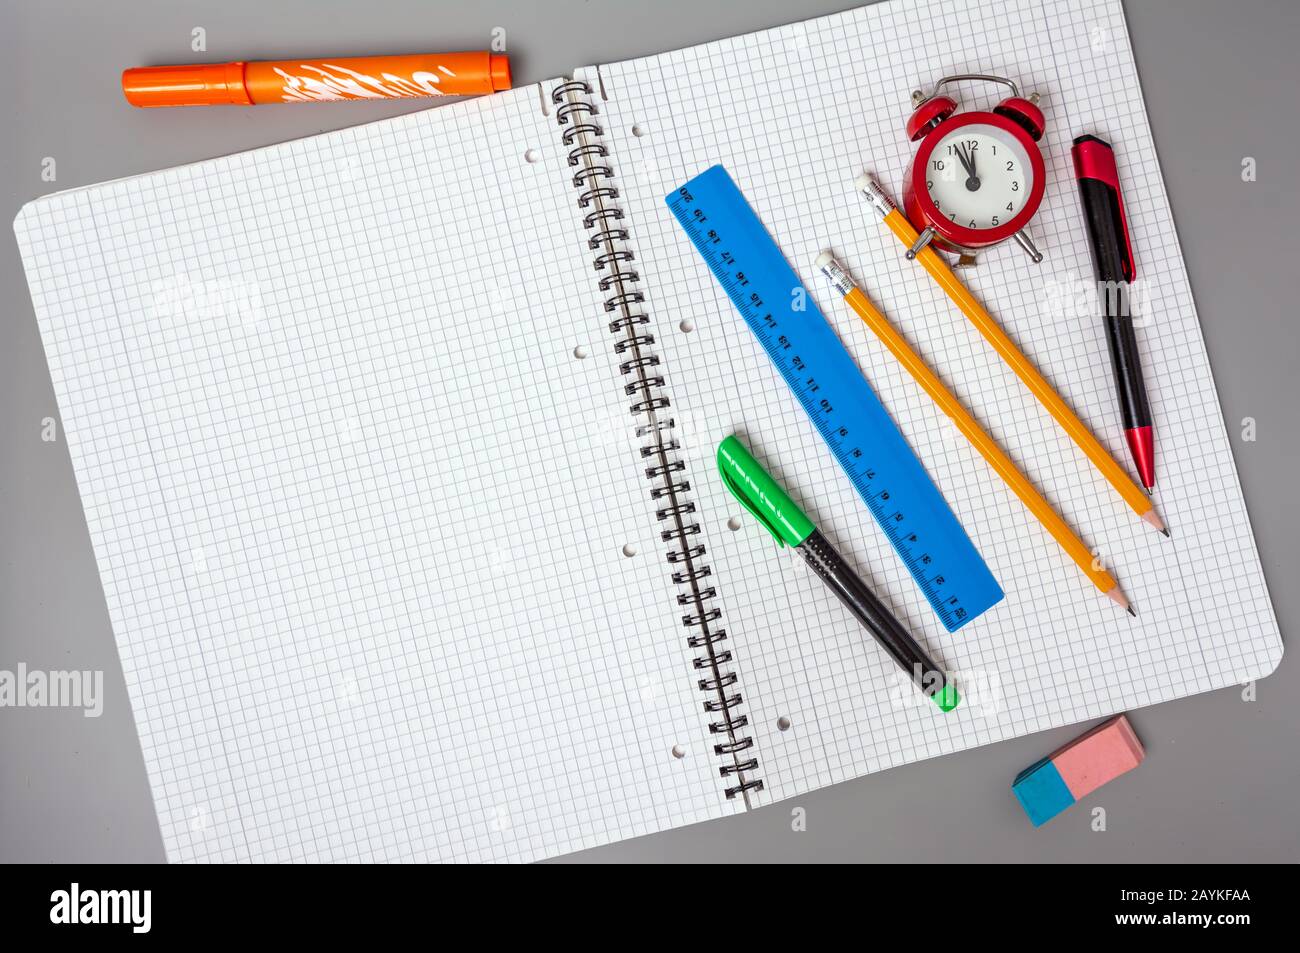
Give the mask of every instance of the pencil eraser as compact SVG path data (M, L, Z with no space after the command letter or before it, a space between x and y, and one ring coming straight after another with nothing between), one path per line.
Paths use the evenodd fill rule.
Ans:
M1012 791L1035 827L1041 826L1074 804L1076 800L1050 758L1045 758L1020 773L1013 784Z
M816 259L814 263L817 268L821 268L831 263L834 259L832 252L827 250L822 252Z
M1144 758L1144 749L1125 716L1121 715L1101 724L1052 755L1051 760L1076 800L1081 799L1115 778L1135 768Z
M863 172L855 181L855 187L860 191L865 191L873 180L871 174L868 172Z

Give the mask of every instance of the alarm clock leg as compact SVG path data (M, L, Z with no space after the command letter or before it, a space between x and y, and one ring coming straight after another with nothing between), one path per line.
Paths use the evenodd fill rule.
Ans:
M906 260L914 260L919 253L923 249L929 244L936 234L933 227L927 226L919 234L906 253Z
M1023 229L1014 234L1015 240L1028 255L1035 264L1039 263L1043 260L1043 256Z

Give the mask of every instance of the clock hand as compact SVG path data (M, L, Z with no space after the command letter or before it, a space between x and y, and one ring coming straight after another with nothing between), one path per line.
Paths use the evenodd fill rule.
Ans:
M968 175L966 183L966 188L971 192L977 191L980 187L981 183L976 171L976 163L975 150L968 150L968 159L964 162Z
M955 148L955 153L962 165L968 176L973 174L971 164L966 154L964 145L959 144Z

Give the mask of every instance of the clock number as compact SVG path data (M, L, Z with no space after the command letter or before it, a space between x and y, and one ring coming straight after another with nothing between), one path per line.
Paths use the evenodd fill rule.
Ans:
M1013 209L1013 203L1009 202L1006 206L1006 210L1008 211L1012 211Z
M1018 180L1012 182L1012 186L1011 187L1012 191L1019 191L1020 187Z
M927 190L932 190L933 188L933 180L927 180Z
M1014 171L1014 162L1009 160L1008 160L1006 164L1006 171Z
M991 226L999 226L999 216L994 215L991 219Z
M945 167L943 160L934 160L933 164L935 169L938 171L942 171Z

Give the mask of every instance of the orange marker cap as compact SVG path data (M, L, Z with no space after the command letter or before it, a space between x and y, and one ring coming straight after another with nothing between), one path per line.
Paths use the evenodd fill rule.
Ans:
M245 62L233 62L224 64L146 67L127 69L122 73L122 87L126 98L133 106L152 107L198 105L251 105L252 101L244 84Z

